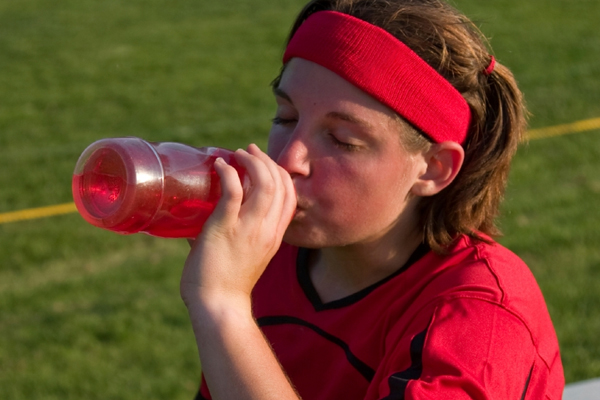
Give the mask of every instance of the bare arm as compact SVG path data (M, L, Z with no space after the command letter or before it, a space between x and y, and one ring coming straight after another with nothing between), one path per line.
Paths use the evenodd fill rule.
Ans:
M245 199L241 185L234 169L223 162L214 163L221 180L223 195L214 213L204 226L203 231L193 244L183 271L180 288L182 298L187 306L196 338L204 375L213 399L299 399L252 316L250 294L258 279L281 244L282 237L295 209L295 193L290 176L255 146L250 145L248 152L236 151L236 159L246 170L253 184Z
M213 310L190 310L204 375L213 399L298 399L298 398L281 367L251 315L248 305L244 306L245 301L240 299L239 305L226 306L222 303Z

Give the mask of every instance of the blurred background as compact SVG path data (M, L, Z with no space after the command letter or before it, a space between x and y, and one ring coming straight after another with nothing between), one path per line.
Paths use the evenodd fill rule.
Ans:
M285 36L304 0L222 0L218 1L168 0L3 0L0 4L0 216L17 211L72 202L70 179L78 155L92 142L104 137L137 136L153 141L176 141L198 146L213 145L236 149L254 141L264 149L274 106L269 84L278 72ZM180 272L187 252L186 241L159 239L143 235L120 236L88 225L77 213L0 223L0 399L193 399L201 372L194 339L178 290ZM568 383L600 376L600 228L600 129L566 130L555 136L544 128L600 117L600 3L596 0L457 0L453 3L475 21L489 38L498 61L512 68L525 94L531 113L530 125L537 137L522 147L515 160L501 220L504 237L499 240L527 261L540 283L558 334Z

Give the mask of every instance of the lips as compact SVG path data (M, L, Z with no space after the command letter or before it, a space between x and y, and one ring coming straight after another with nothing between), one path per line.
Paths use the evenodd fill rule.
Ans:
M309 202L304 199L300 198L297 198L296 210L305 210L309 208Z
M305 213L309 206L308 202L306 200L298 199L296 209L295 209L293 217L294 219L300 216Z

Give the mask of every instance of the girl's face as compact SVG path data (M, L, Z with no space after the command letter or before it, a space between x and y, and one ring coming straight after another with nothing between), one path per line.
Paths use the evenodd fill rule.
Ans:
M294 245L312 248L341 246L374 241L385 236L402 239L416 227L416 196L409 196L413 183L427 170L422 154L409 154L400 142L401 126L392 110L328 69L303 59L295 58L288 63L279 85L274 91L278 107L269 136L268 155L291 174L297 192L298 204L295 216L283 240Z

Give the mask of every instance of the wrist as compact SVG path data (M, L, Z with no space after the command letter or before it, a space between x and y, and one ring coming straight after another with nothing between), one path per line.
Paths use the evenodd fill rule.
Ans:
M184 299L194 331L202 330L206 333L209 330L219 330L231 326L243 326L247 324L255 324L252 313L251 300L247 294L242 293L238 294L224 293L208 293L206 291L197 295L192 299Z

